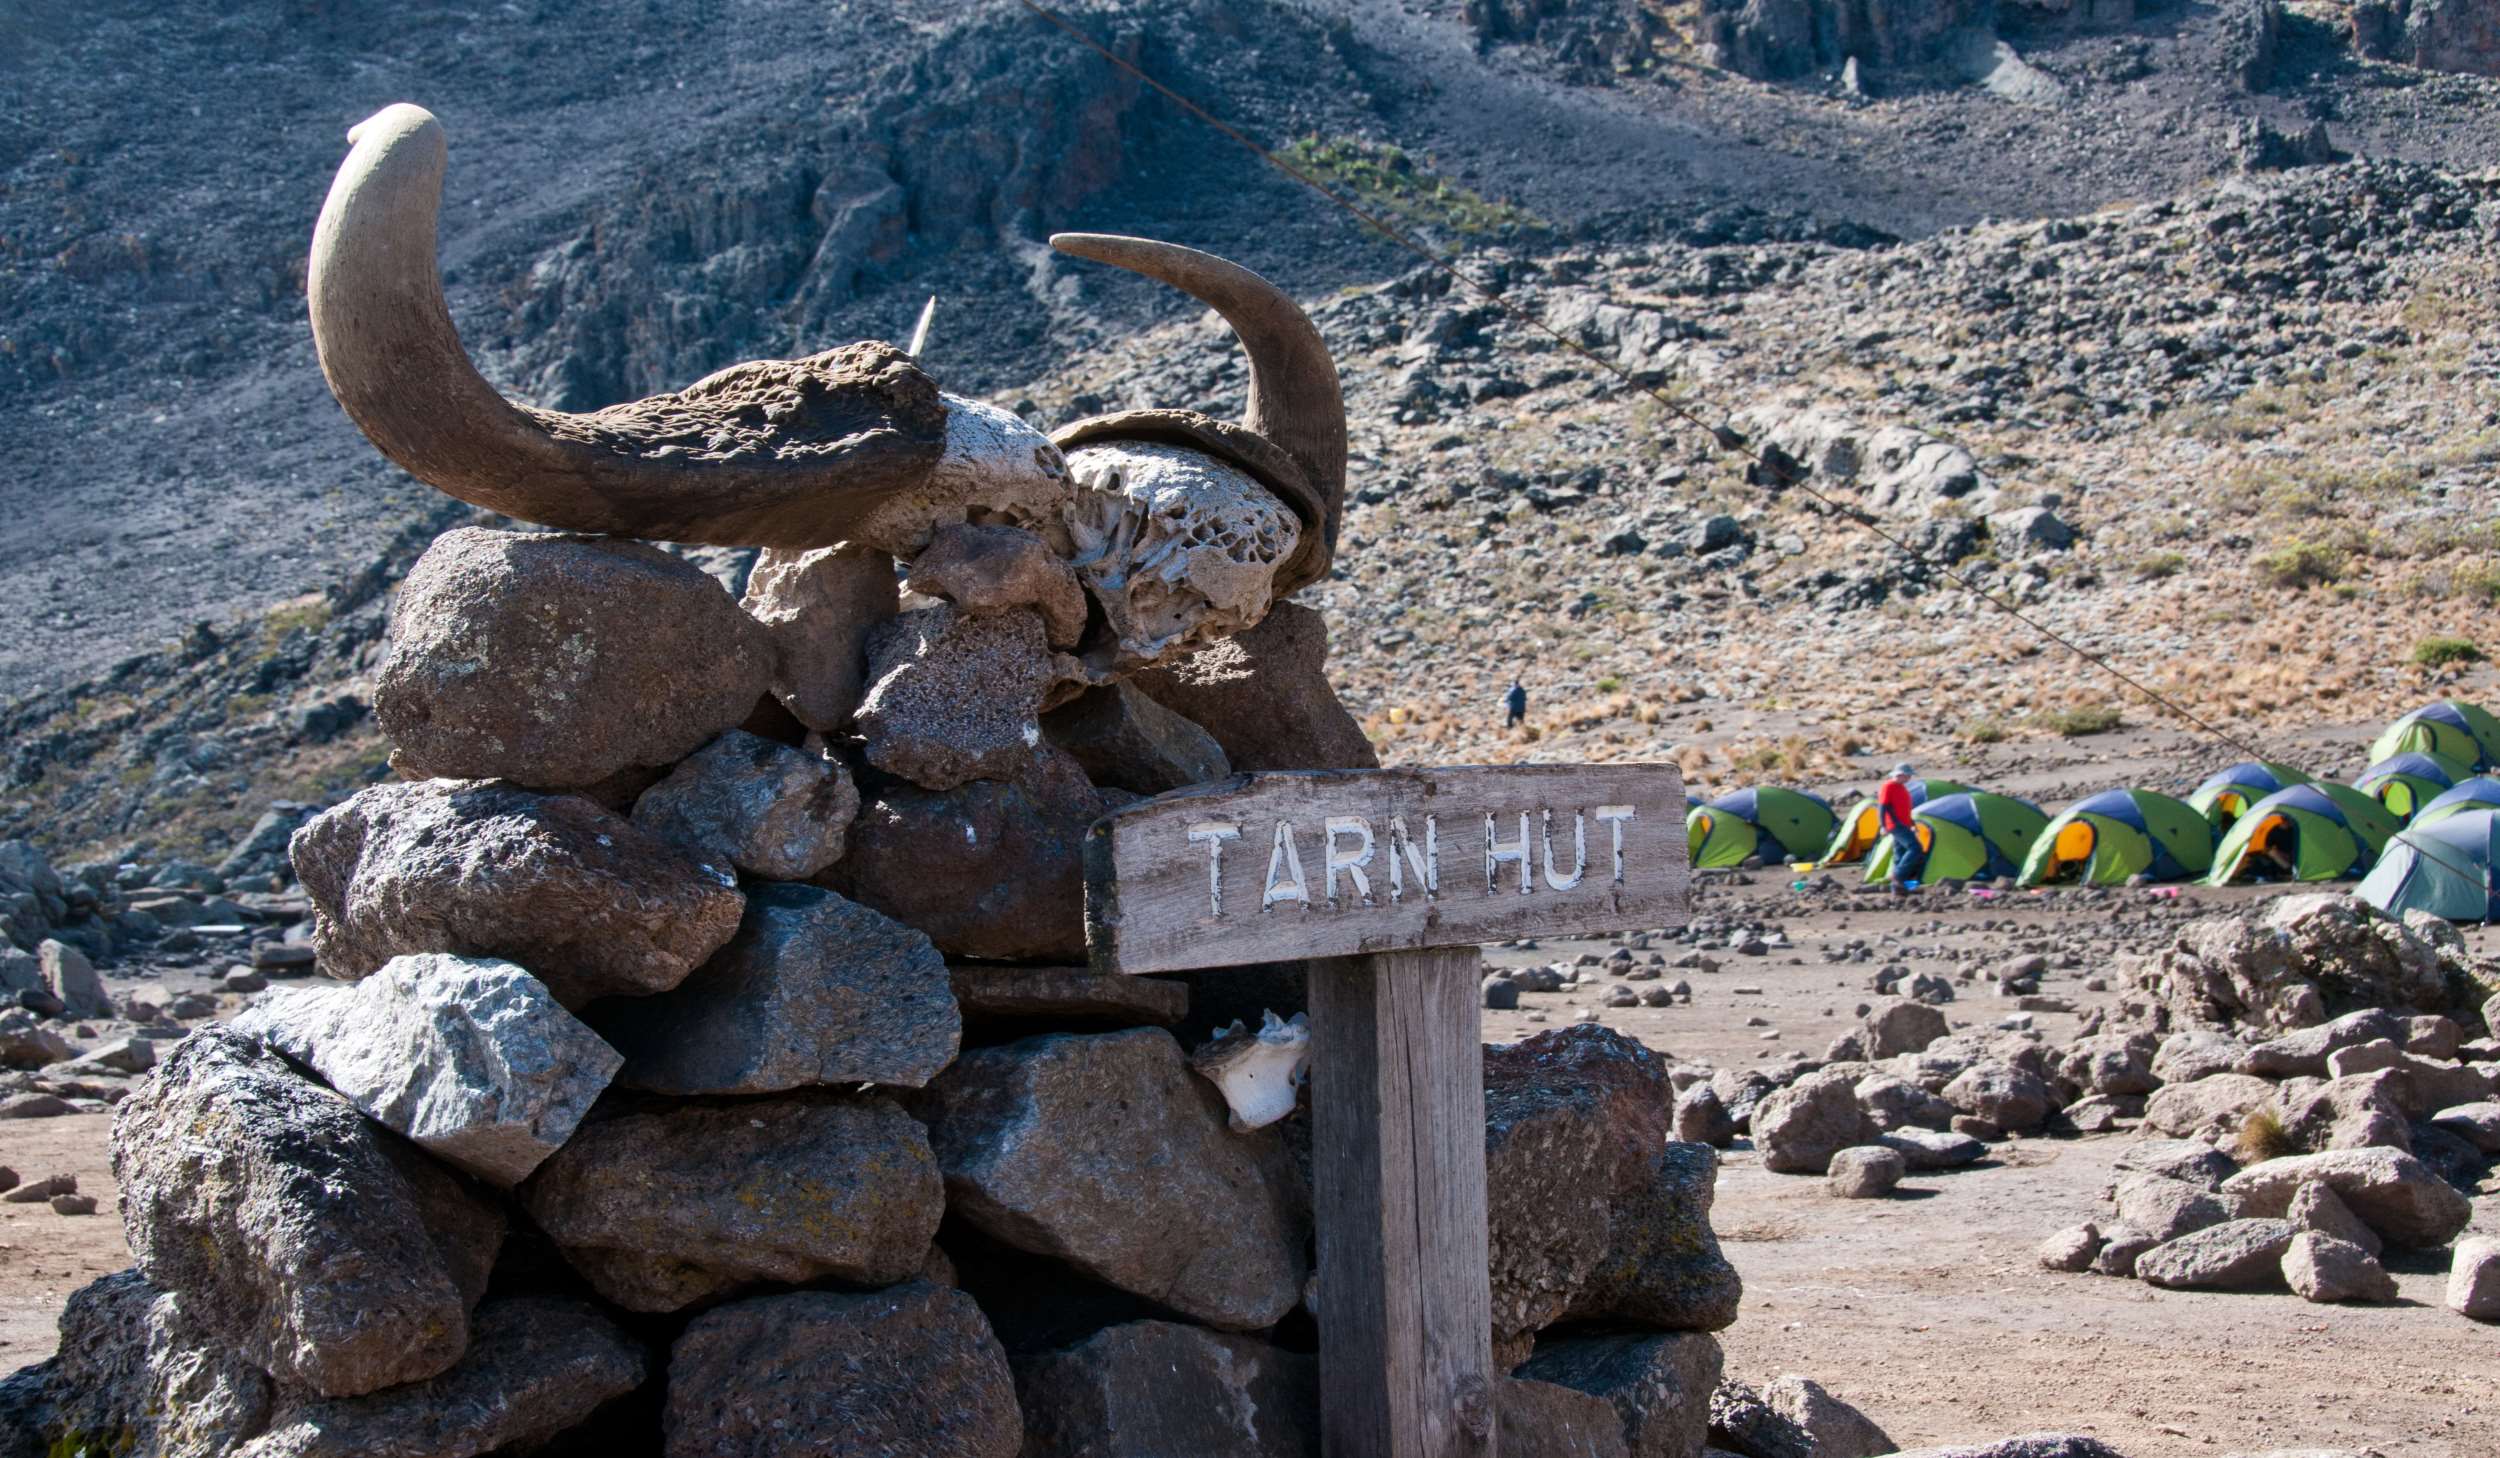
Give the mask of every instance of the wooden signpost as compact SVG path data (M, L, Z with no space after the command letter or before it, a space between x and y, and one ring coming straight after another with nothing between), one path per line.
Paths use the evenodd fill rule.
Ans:
M1095 824L1087 845L1087 929L1095 965L1106 972L1147 973L1315 958L1310 980L1322 1427L1327 1458L1491 1458L1495 1454L1477 944L1683 924L1688 866L1681 778L1669 764L1263 772L1178 791L1130 806Z

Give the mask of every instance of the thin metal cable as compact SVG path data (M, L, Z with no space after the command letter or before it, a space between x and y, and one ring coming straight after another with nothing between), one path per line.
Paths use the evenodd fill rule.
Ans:
M1944 562L1923 553L1859 507L1823 493L1792 472L1784 451L1753 452L1744 436L1729 426L1709 424L1668 393L1639 381L1629 371L1468 277L1453 261L1263 145L1111 49L1039 0L1017 0L1018 4L1239 145L1276 170L1294 179L1510 318L1554 340L1566 350L1618 379L1709 437L1715 446L1779 476L1779 489L1797 489L1834 514L1865 531L2134 691L2146 701L2253 761L2268 758L2262 751L2170 698ZM2415 851L2461 875L2470 875L2414 841L2405 840Z

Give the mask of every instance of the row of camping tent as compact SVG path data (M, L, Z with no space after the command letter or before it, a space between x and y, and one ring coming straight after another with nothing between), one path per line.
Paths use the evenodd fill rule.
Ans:
M2500 918L2500 880L2491 851L2500 834L2500 773L2500 757L2500 720L2471 705L2443 702L2398 719L2374 746L2373 765L2352 786L2321 781L2285 764L2245 762L2211 775L2184 800L2143 788L2097 793L2052 816L2026 800L1935 778L1910 782L1916 830L1928 850L1928 880L2012 879L2021 886L2203 880L2216 886L2247 878L2322 881L2368 876L2361 893L2387 906L2418 905L2461 920ZM1756 857L1813 867L1863 863L1869 883L1888 879L1892 851L1871 796L1841 811L1809 792L1765 786L1690 805L1688 839L1695 868L1738 866Z

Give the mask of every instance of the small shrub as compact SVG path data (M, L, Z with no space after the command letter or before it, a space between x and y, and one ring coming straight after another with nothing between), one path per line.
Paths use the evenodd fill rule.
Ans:
M2107 705L2089 705L2063 710L2053 711L2043 716L2043 722L2061 737L2081 737L2110 732L2122 726L2124 717L2119 707Z
M2334 583L2342 577L2349 565L2349 555L2339 547L2320 542L2294 542L2264 554L2255 562L2260 574L2272 585L2287 590L2297 590Z
M1991 718L1979 717L1965 722L1959 731L1966 742L1977 745L1995 744L2007 739L2007 731L2001 723Z
M2412 650L2411 661L2417 666L2432 668L2482 661L2487 655L2472 641L2463 637L2431 636L2420 640Z
M2150 554L2140 560L2135 567L2135 574L2140 580L2151 581L2164 579L2177 575L2186 568L2186 557L2177 551L2162 551Z
M1622 687L1622 682L1618 677L1608 676L1598 680L1595 686L1597 690L1602 693L1612 694L1620 691Z
M2261 1107L2245 1115L2234 1142L2234 1151L2244 1164L2254 1164L2302 1152L2275 1110Z

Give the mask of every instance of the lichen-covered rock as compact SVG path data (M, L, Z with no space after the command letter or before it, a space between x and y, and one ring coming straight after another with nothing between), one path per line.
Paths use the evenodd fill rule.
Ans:
M899 589L892 557L859 544L797 551L764 550L750 572L742 606L765 630L774 649L772 692L801 724L831 734L847 728L866 688L868 634L899 610Z
M1494 1398L1498 1451L1506 1458L1630 1458L1623 1419L1605 1398L1553 1383L1512 1377L1497 1379Z
M1163 1321L1142 1321L1113 1326L1061 1351L1010 1360L1026 1433L1021 1458L1303 1458L1318 1452L1317 1362L1252 1338Z
M238 1450L234 1458L447 1458L519 1450L573 1428L607 1402L640 1386L647 1366L643 1348L588 1302L554 1297L518 1297L487 1302L473 1315L469 1348L455 1365L433 1378L360 1397L331 1399L284 1396L265 1433Z
M632 812L632 823L708 865L728 866L768 880L804 880L839 859L860 800L849 771L840 761L734 729L703 747L639 797Z
M714 1309L690 1323L671 1350L663 1431L665 1458L1018 1458L1023 1431L1007 1357L972 1299L959 1292L912 1282L869 1293L803 1292L754 1298Z
M1159 704L1126 681L1092 689L1043 716L1041 727L1048 740L1073 756L1092 782L1147 796L1226 777L1232 769L1219 744L1204 728Z
M282 1380L330 1396L351 1396L436 1375L457 1360L467 1343L467 1321L503 1238L503 1215L460 1181L247 1038L208 1027L177 1043L155 1073L117 1107L111 1156L131 1248L149 1282L177 1294L198 1326Z
M77 1439L109 1434L127 1443L129 1451L164 1458L223 1458L267 1424L273 1387L266 1373L191 1322L180 1298L149 1283L137 1270L128 1270L103 1277L69 1295L59 1318L59 1355L48 1365L40 1453L67 1451Z
M854 823L851 852L817 881L924 932L948 956L1009 960L1081 962L1085 959L1082 845L1091 823L1128 797L1095 789L1069 756L1048 746L1033 752L1012 781L980 780L943 792L896 784L879 791Z
M432 776L504 779L548 790L589 786L631 767L668 765L744 719L767 687L773 658L765 633L699 568L645 544L614 538L460 528L436 539L401 584L391 612L390 650L376 681L373 714L396 746Z
M885 1099L823 1096L676 1105L599 1117L577 1134L522 1190L528 1214L604 1297L634 1311L670 1311L759 1280L798 1284L828 1278L871 1287L907 1279L922 1267L943 1211L937 1166L921 1126Z
M1753 1112L1751 1133L1766 1170L1783 1173L1825 1174L1832 1154L1867 1142L1878 1132L1854 1095L1854 1079L1843 1069L1825 1069L1764 1096Z
M373 786L309 821L290 843L296 873L315 906L314 940L325 973L352 981L405 953L444 952L509 960L529 969L566 1008L578 1009L600 996L646 994L670 989L734 934L744 902L727 868L705 867L585 798L541 795L489 781L433 780Z
M913 592L952 603L974 615L1030 608L1040 617L1050 646L1073 648L1085 632L1087 599L1073 569L1033 533L1006 525L953 525L934 532L927 548L911 562L907 583Z
M1158 1028L1102 1035L1053 1035L967 1053L931 1084L921 1103L953 1213L1005 1245L1066 1262L1091 1277L1221 1330L1255 1330L1274 1324L1298 1303L1307 1273L1308 1195L1276 1130L1230 1133L1224 1101L1212 1086L1191 1075L1178 1042Z
M312 1070L360 1111L436 1156L500 1187L516 1185L568 1139L623 1061L617 1052L562 1007L538 980L513 963L436 953L397 957L349 989L279 989L251 1006L231 1024Z
M945 791L975 780L1003 781L1014 776L1042 739L1038 720L1043 698L1056 677L1039 615L1026 610L974 615L947 603L904 612L876 626L869 634L868 688L854 716L871 765L928 790Z
M1174 664L1148 669L1129 680L1148 696L1206 729L1220 745L1234 771L1378 767L1378 756L1356 722L1339 701L1326 676L1327 626L1320 612L1292 601L1275 604L1254 628L1211 645Z
M1620 1321L1662 1330L1718 1330L1733 1322L1742 1285L1708 1225L1718 1160L1707 1146L1669 1140L1670 1088L1662 1059L1633 1040L1596 1025L1580 1024L1485 1050L1487 1192L1494 1347L1497 1367L1523 1361L1537 1332L1560 1321Z
M2222 1193L2245 1216L2276 1216L2285 1213L2301 1184L2314 1181L2328 1186L2352 1212L2391 1243L2422 1248L2444 1246L2466 1227L2473 1210L2468 1199L2409 1154L2385 1148L2339 1150L2275 1159L2250 1167L2225 1182Z
M1718 1339L1700 1332L1657 1334L1583 1334L1542 1341L1516 1375L1604 1398L1620 1417L1630 1458L1687 1458L1700 1452L1709 1424L1711 1399L1721 1382L1723 1355Z
M595 1024L626 1056L623 1086L677 1095L757 1094L820 1085L872 1083L917 1089L954 1058L962 1028L946 965L926 936L878 912L811 884L763 884L753 888L738 935L674 990L647 998L611 999L592 1011Z

